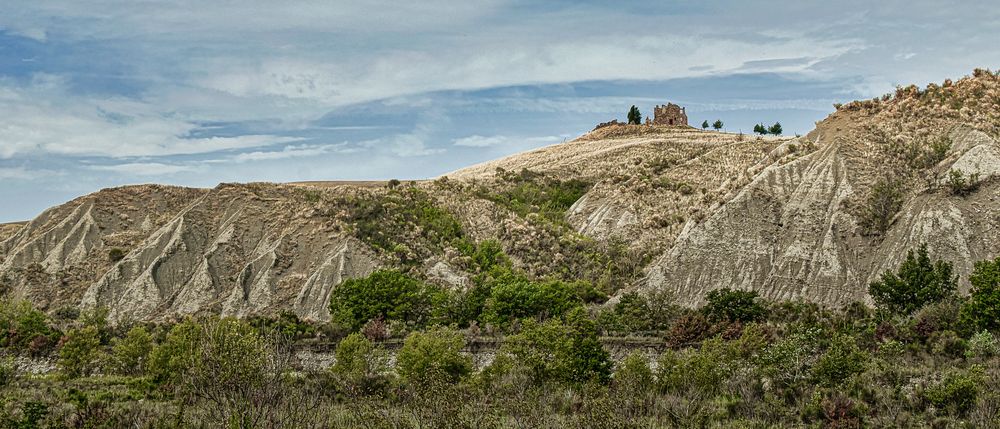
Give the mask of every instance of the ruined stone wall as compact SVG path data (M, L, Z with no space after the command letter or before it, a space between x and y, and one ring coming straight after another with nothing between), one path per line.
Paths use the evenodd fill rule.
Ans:
M684 108L672 103L668 103L667 105L654 106L654 117L652 123L655 125L680 126L684 126L688 125L688 118Z

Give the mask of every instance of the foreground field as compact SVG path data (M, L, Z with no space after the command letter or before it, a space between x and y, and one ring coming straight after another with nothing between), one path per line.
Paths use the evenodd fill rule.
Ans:
M5 302L0 313L5 359L1 368L0 424L6 427L454 427L458 428L589 427L995 427L1000 426L1000 342L995 334L1000 306L1000 259L977 263L970 296L956 294L957 280L949 263L933 260L922 247L869 288L877 308L855 303L837 311L802 302L766 302L752 292L723 290L710 294L704 307L686 310L673 304L670 294L627 294L615 304L588 307L572 296L536 313L494 325L452 321L400 322L398 308L383 307L379 315L355 326L347 319L320 325L305 323L290 315L275 319L189 319L172 324L107 325L106 312L62 313L50 319L25 303ZM293 366L296 343L336 339L336 361L328 369L304 371ZM614 359L600 335L632 333L662 352L651 356L642 350ZM493 359L479 369L465 349L469 341L499 343ZM46 359L55 360L55 370L38 373L28 363ZM399 338L403 345L390 355L385 348ZM527 294L525 300L551 299L543 294ZM334 310L345 301L331 300Z

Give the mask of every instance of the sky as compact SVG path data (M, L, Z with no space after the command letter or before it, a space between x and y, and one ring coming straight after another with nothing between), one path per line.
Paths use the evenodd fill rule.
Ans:
M303 0L288 2L253 0L1 0L0 5L0 222L28 220L51 206L106 187L145 182L207 187L223 182L431 178L468 165L575 138L601 122L624 118L631 104L650 115L654 105L672 102L686 106L692 125L721 118L728 132L749 132L755 123L781 121L787 134L806 133L833 110L832 104L881 95L900 85L937 82L970 74L975 67L1000 68L1000 9L991 1L662 1L631 2L491 0L478 1L424 0L418 2Z

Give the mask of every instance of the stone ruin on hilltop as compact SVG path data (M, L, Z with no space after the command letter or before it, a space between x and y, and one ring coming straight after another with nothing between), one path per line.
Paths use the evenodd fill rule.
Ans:
M688 119L685 108L672 103L663 105L654 106L654 115L652 119L647 116L645 121L645 125L688 126ZM594 129L595 130L608 127L629 125L625 122L621 122L616 119L598 124Z
M654 117L651 123L653 125L684 126L688 125L688 118L686 114L685 108L669 102L667 105L654 106ZM648 117L647 119L647 124L650 124Z

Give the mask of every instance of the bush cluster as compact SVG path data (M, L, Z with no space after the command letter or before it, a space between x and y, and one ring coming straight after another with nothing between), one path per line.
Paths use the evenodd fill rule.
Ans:
M65 324L65 334L54 333L53 320L23 303L3 302L4 353L28 354L32 345L22 337L58 336L53 349L41 354L56 357L60 377L24 377L10 360L0 360L0 427L121 426L157 422L168 427L511 427L906 427L991 427L1000 408L1000 349L994 315L1000 313L1000 259L977 263L969 280L973 287L968 298L955 293L950 266L931 257L923 245L871 287L878 291L875 312L860 304L834 310L800 302L769 303L751 292L719 288L698 309L679 309L665 292L626 293L600 311L587 312L587 291L568 283L532 282L516 274L498 252L483 250L477 282L488 291L477 298L481 311L463 331L450 319L413 324L392 360L389 340L355 331L337 343L333 367L325 370L294 370L290 342L307 331L325 331L290 315L246 321L212 318L188 319L172 324L114 327L106 323L106 311L88 310ZM398 307L371 307L371 303L357 301L358 321L375 314L390 325L412 313L399 297L425 290L426 284L397 272L380 272L365 280ZM495 360L475 366L467 348L477 346L479 316L507 315L507 336L493 336ZM638 335L648 344L614 365L609 345L621 339L601 338L601 332ZM452 315L460 296L447 295L440 314ZM518 306L490 307L510 289ZM538 303L561 310L546 313Z

